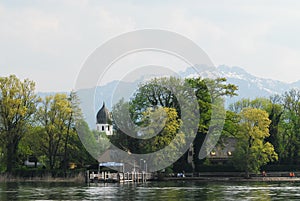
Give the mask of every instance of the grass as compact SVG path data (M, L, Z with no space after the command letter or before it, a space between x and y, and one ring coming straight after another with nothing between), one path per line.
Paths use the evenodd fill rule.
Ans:
M77 174L69 177L52 177L52 175L51 174L47 174L41 177L33 176L35 177L25 177L15 176L6 173L0 174L0 182L67 182L80 183L84 183L85 181L85 175L81 172Z

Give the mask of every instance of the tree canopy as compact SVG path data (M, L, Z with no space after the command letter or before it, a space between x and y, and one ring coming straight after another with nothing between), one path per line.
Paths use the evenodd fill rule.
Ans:
M237 141L234 153L234 156L233 160L236 167L246 172L246 177L249 177L249 173L254 172L258 172L261 166L266 164L271 161L277 160L278 156L274 149L273 145L268 142L264 142L265 138L269 137L269 126L271 122L268 117L268 113L262 110L254 108L246 108L241 111L240 116L240 122L237 135Z
M32 122L32 117L35 112L37 107L38 99L34 92L35 88L35 83L27 79L23 81L19 80L15 75L12 75L8 77L0 77L0 138L2 146L6 160L6 168L7 172L11 172L16 166L18 146L20 141L28 130L29 127Z
M171 77L154 78L140 85L129 101L122 99L113 106L112 113L114 128L114 135L109 136L90 129L84 120L79 107L79 101L75 92L54 94L41 99L35 93L35 83L27 79L21 80L12 75L7 77L0 77L0 145L2 170L10 172L15 168L21 167L24 160L30 156L36 156L48 169L67 169L69 162L75 162L82 165L95 162L91 156L98 157L110 146L109 140L117 147L129 153L142 154L159 152L154 163L159 165L172 160L178 155L182 155L173 165L175 171L187 170L192 171L191 166L196 172L203 164L203 160L198 159L204 144L213 143L213 139L207 143L207 136L219 139L219 145L228 138L235 138L236 146L232 156L234 165L247 173L256 172L265 164L295 165L300 164L300 92L297 88L290 90L281 95L275 95L269 98L242 99L229 106L229 110L225 110L223 98L237 95L238 87L227 83L225 78L209 79L203 79L199 77L182 79ZM188 148L193 149L193 166L187 163ZM168 146L168 150L163 149ZM84 148L88 149L89 153Z

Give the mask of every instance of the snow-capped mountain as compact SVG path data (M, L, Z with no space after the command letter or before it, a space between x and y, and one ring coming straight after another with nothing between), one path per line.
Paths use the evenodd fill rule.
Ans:
M257 97L269 97L275 94L282 94L287 91L293 88L300 88L300 81L292 83L287 83L276 80L257 77L248 73L243 69L239 67L230 67L224 65L217 67L220 77L224 77L227 78L227 83L229 83L237 85L239 89L238 92L238 96L228 99L227 100L227 104L234 102L243 98L248 98L253 99Z
M231 98L226 98L226 107L231 104L243 98L248 98L253 99L257 97L269 97L275 94L282 94L287 91L293 88L300 88L300 80L296 82L292 83L287 83L271 79L260 78L250 74L243 69L239 67L230 67L223 65L217 67L217 71L214 72L208 71L212 68L201 67L197 66L197 69L201 69L201 72L196 73L195 69L191 67L186 69L184 72L179 73L181 77L193 77L197 76L206 77L223 77L227 78L227 83L235 84L239 88L237 92L239 95ZM100 107L101 107L103 102L105 102L107 107L111 110L112 104L113 103L112 99L118 100L123 97L128 98L128 94L126 92L130 89L136 89L140 81L130 82L117 81L113 81L103 86L98 86L94 88L79 90L77 93L81 100L81 108L83 109L86 120L91 128L94 128L96 120L95 115ZM39 93L38 95L42 97L53 94L54 93ZM118 91L116 91L116 87L120 87Z
M253 99L257 97L265 97L267 98L273 95L278 94L282 94L287 91L293 88L300 88L300 80L296 82L292 83L287 83L276 80L257 77L249 73L243 69L239 67L230 67L225 65L221 65L216 68L208 68L204 66L199 66L187 68L184 72L180 72L182 77L195 77L199 76L205 78L209 78L224 77L227 79L227 83L234 84L239 88L237 92L238 96L235 96L230 98L226 98L226 106L227 106L243 98L248 98Z

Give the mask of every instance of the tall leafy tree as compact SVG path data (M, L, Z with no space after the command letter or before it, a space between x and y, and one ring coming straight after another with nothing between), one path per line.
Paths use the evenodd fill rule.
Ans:
M214 127L214 128L218 129L218 119L216 125L211 125L211 123L216 121L211 121L212 111L218 111L215 115L216 118L220 118L220 121L223 117L223 113L225 115L223 97L227 96L231 97L236 95L237 86L231 84L227 84L225 78L210 79L194 78L190 78L185 81L194 89L197 99L199 106L200 119L199 121L197 134L193 144L194 148L194 155L193 159L196 166L197 167L201 162L198 157L200 151L210 127Z
M300 149L300 91L295 89L292 89L284 94L283 97L284 112L282 116L282 122L281 120L282 130L282 137L283 151L284 149L283 155L284 161L291 164L299 163Z
M77 134L75 130L76 125L82 118L82 114L81 110L79 106L79 100L75 92L71 90L71 92L67 98L68 102L68 107L70 107L70 111L66 114L65 129L66 134L64 139L63 156L63 164L62 164L64 171L66 171L68 167L69 159L69 151L72 150L77 149L76 142L80 140L79 139Z
M137 112L131 108L136 108L140 106L133 106L131 102L126 102L124 101L126 100L122 99L120 101L113 106L112 114L115 133L113 136L110 136L110 139L113 144L119 148L127 152L136 153L138 153L142 150L139 150L139 140L136 138L137 134L136 125L136 121L133 120L133 115L142 117L142 114L136 114Z
M149 109L144 113L142 121L142 126L146 126L147 128L145 131L141 133L142 136L149 139L142 140L140 144L140 148L142 151L142 153L152 153L156 152L155 157L151 159L156 166L164 164L163 166L169 165L169 164L174 162L174 160L179 158L182 154L182 150L186 142L185 139L187 135L179 131L182 124L181 120L178 117L177 111L174 108L160 107L153 109ZM163 152L159 153L156 151L166 148Z
M72 92L69 98L66 94L60 94L58 93L53 96L47 96L38 109L36 117L40 124L44 128L41 134L41 141L42 147L47 156L50 169L56 168L59 164L59 159L67 161L66 157L70 146L69 139L76 134L73 128L75 123L76 115L76 106L74 106L72 101L75 101ZM62 158L58 158L58 156L63 156Z
M274 147L276 152L281 156L284 152L282 139L281 134L279 131L280 124L281 122L281 118L284 111L284 108L282 104L282 100L281 96L277 95L275 95L268 98L270 99L264 98L246 99L242 99L234 103L229 106L230 110L235 112L236 113L240 113L243 109L248 108L254 108L263 110L267 112L269 116L268 116L271 121L269 128L269 130L270 136L266 138L266 141L271 143Z
M94 152L99 152L99 150L103 152L103 150L107 148L104 143L105 142L108 144L108 140L106 141L102 140L101 138L101 143L96 143L100 141L99 138L100 137L98 131L92 130L94 131L91 131L88 125L83 119L79 119L76 123L76 135L71 135L68 144L70 147L68 151L67 158L69 160L71 160L77 164L82 167L87 164L96 164L97 162L95 158L92 157L96 155Z
M134 97L131 101L132 112L134 110L136 115L132 116L136 123L141 119L142 113L146 111L149 108L156 106L166 107L171 108L175 108L180 116L180 106L174 92L180 90L179 86L180 88L184 84L182 80L178 78L172 77L168 78L165 77L161 78L155 78L147 82L140 85L138 89L134 95Z
M222 119L222 113L225 113L222 100L222 97L236 95L235 91L238 90L236 86L231 84L227 84L225 78L218 78L214 80L198 78L191 78L183 80L175 77L171 77L167 78L156 78L151 80L144 84L140 85L133 97L129 103L129 108L130 114L129 118L131 118L134 124L141 126L144 113L150 108L151 109L158 107L166 107L175 109L178 115L178 119L182 119L182 107L190 107L190 101L195 97L199 107L194 109L199 110L200 116L199 122L196 122L198 129L197 135L194 141L194 160L199 163L198 156L211 122L212 109L219 112L218 114L215 113L216 118ZM187 153L177 162L181 164L186 163ZM187 138L191 132L187 128L183 131ZM132 147L138 147L139 141L132 139L130 141L137 145ZM196 115L190 114L190 118L194 120ZM212 128L219 129L217 124L210 127ZM216 120L212 121L216 123ZM124 143L124 141L120 143Z
M229 108L232 111L236 113L240 113L244 108L253 108L265 110L271 106L269 106L271 102L269 99L265 98L256 98L254 99L244 98L230 105ZM277 98L274 98L274 102L276 99Z
M39 157L43 155L42 151L41 153L40 134L42 130L44 129L40 126L35 125L30 127L21 140L19 144L19 148L20 152L19 154L22 158L23 160L32 155L33 156Z
M110 144L105 132L101 132L94 130L90 130L88 125L85 121L81 120L80 120L77 125L76 127L76 131L78 134L82 143L79 143L79 148L78 152L76 152L78 156L76 157L79 158L82 162L83 163L85 161L91 163L95 162L95 160L98 160L101 155L107 150ZM84 144L84 149L83 147Z
M273 145L269 142L265 142L265 138L269 137L269 129L270 121L268 117L268 113L262 110L254 108L246 108L241 111L240 116L240 121L238 129L237 139L237 143L235 149L233 159L234 165L241 170L245 171L246 177L249 177L249 173L254 172L258 172L261 166L266 164L271 161L277 160L278 156L274 149Z
M35 88L35 83L27 79L23 81L19 80L15 75L12 75L8 77L1 77L0 80L0 139L6 158L6 171L10 173L15 166L16 168L18 146L20 141L24 135L26 133L30 123L32 123L32 116L35 112L38 101L38 99L34 92Z
M282 120L282 116L284 112L284 107L282 104L282 100L281 96L277 95L276 95L269 97L269 103L267 106L266 111L267 111L269 115L269 119L271 120L271 125L270 123L269 130L270 136L266 138L266 141L271 143L273 145L276 152L279 156L279 160L277 161L281 162L281 157L284 153L285 151L283 148L282 134L280 131L280 125Z

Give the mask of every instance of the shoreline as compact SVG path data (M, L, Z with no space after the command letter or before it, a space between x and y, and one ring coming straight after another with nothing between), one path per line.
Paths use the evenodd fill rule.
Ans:
M295 177L286 176L286 173L277 173L278 174L273 173L273 175L263 176L253 175L249 178L245 178L241 175L234 174L232 175L212 174L200 176L194 176L190 175L183 177L171 177L165 176L153 178L147 181L155 182L166 181L187 181L210 182L300 182L300 177L294 176ZM71 177L53 177L49 175L42 177L16 177L9 175L0 175L0 183L11 182L39 182L44 183L42 182L65 183L86 183L86 175L81 173Z
M70 183L85 183L85 177L82 175L76 175L78 176L70 177L53 177L49 176L43 177L23 177L5 176L0 176L0 183L13 182L39 182L44 183L42 182L47 182L52 183L50 182L57 183L65 183L63 182Z
M297 178L281 177L253 177L248 179L239 177L240 178L234 177L192 177L176 178L168 177L170 178L165 178L149 180L149 182L153 182L174 181L186 181L207 182L300 182L300 178L296 177ZM0 183L19 182L29 182L50 183L78 183L85 184L86 182L84 181L72 178L53 178L49 179L31 178L12 178L10 179L0 180Z
M300 177L270 177L266 176L268 177L253 177L249 178L237 177L168 177L162 178L159 180L157 181L194 181L213 182L300 182Z

